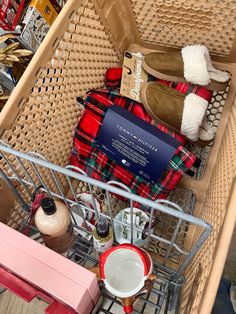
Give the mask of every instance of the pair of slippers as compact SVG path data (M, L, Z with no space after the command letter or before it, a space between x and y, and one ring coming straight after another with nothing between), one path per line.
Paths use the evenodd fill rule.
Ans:
M159 82L150 81L145 87L142 92L142 101L147 112L154 118L175 131L181 133L189 140L200 145L208 145L213 141L214 133L212 127L207 121L205 116L208 104L207 100L193 93L188 94L187 96L176 90ZM221 91L225 90L230 80L229 74L215 68L212 64L208 50L205 46L199 45L185 46L179 53L170 53L156 52L145 55L143 61L143 69L148 73L157 78L171 81L184 82L189 82L195 85L200 85L212 90Z

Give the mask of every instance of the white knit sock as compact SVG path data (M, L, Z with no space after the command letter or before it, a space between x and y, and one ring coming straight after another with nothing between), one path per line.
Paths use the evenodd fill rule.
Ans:
M181 133L193 141L197 141L199 139L199 135L200 127L202 123L208 104L207 100L204 99L196 94L190 93L191 94L187 95L184 101L184 106L182 118L181 129Z

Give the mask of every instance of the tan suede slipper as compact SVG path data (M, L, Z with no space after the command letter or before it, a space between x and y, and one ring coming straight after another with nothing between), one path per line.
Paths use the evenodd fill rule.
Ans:
M183 82L187 81L193 84L202 85L209 89L219 91L225 90L229 82L230 78L228 73L217 69L212 65L209 53L205 46L195 45L184 47L181 52L154 52L144 56L143 65L143 69L151 75L160 79Z
M172 130L183 135L191 142L202 146L209 145L213 140L214 135L212 131L209 127L203 131L202 123L203 123L208 104L207 100L204 99L197 95L192 93L187 96L172 88L158 82L149 82L142 91L142 99L144 107L149 114L151 116Z

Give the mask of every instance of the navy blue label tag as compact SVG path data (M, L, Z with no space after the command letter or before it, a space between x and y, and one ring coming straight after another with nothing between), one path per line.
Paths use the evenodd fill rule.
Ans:
M171 136L163 132L147 123L121 107L114 105L108 109L96 140L96 146L110 158L134 174L139 176L148 181L154 183L159 179L163 172L167 167L169 161L173 156L180 143Z

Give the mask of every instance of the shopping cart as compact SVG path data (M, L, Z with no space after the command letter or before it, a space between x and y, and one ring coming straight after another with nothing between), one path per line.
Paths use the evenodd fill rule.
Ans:
M171 200L180 205L184 212L198 217L212 225L212 233L185 270L184 275L186 282L181 289L179 307L180 313L209 314L212 308L226 259L236 219L235 205L236 197L236 186L235 182L236 170L236 100L236 63L235 22L236 2L231 0L213 1L201 1L171 0L165 1L143 0L68 0L37 51L0 114L0 138L17 150L24 152L34 151L43 155L53 164L65 167L71 152L73 132L84 109L76 103L76 97L85 97L87 91L104 85L104 74L108 68L122 66L124 50L148 53L154 50L163 51L179 51L183 46L199 42L207 46L217 67L230 73L232 81L224 92L215 92L207 110L207 118L212 124L216 133L213 145L202 148L196 146L190 148L202 161L202 166L196 171L194 178L182 178L180 184L171 195ZM28 217L20 204L13 204L14 199L1 180L0 198L2 205L1 217L11 228L18 229ZM155 230L156 235L171 242L173 232L176 228L178 221L177 217L158 211L160 220ZM181 227L176 240L183 250L190 251L199 236L199 228L191 223ZM168 251L168 243L150 240L149 247L163 262ZM180 252L173 251L165 264L175 271L183 264ZM104 200L107 192L97 187L95 197ZM58 174L59 179L62 179L63 193L69 188L67 180L64 175ZM111 204L118 211L128 205L117 200ZM50 175L51 179L47 186L50 191L59 194ZM79 189L90 192L87 186L80 182ZM29 204L29 195L22 191L26 203ZM109 209L107 203L103 202L104 211ZM30 165L29 171L35 175ZM21 192L21 188L17 184L17 190ZM17 169L21 167L16 163Z
M30 202L33 192L40 186L50 197L63 201L70 210L73 225L77 235L76 244L66 253L66 257L87 268L92 267L98 264L94 251L91 230L87 225L84 212L94 212L96 218L100 215L107 217L114 231L114 222L129 227L129 225L114 217L119 210L129 206L132 218L133 212L133 202L143 205L150 214L149 224L146 237L145 249L149 251L153 259L154 265L154 272L157 276L152 291L135 303L135 313L160 313L165 303L165 310L176 308L179 290L185 281L183 274L188 265L204 243L211 231L211 226L203 220L186 213L180 206L169 200L158 200L154 202L131 193L128 187L119 182L113 181L105 183L90 178L80 169L69 165L64 168L48 162L44 157L33 152L23 153L15 150L1 142L0 151L3 167L0 171L0 175L14 194L18 205L24 210L25 218L19 230L23 232L28 229L27 234L35 240L43 244L43 239L30 218ZM95 311L99 313L117 313L117 307L122 309L122 305L118 299L108 293L103 286L102 297ZM195 242L191 248L187 249L184 243L184 237L191 226L196 226L199 232ZM165 220L170 222L165 227L170 230L165 234L159 232L159 226L158 222L153 232L152 226L153 216L165 216ZM82 203L79 197L78 189L91 195L94 208L89 207ZM138 230L131 217L131 243L133 243L133 232ZM101 205L102 209L99 213L97 206L97 200ZM83 220L84 224L78 224L78 216Z

